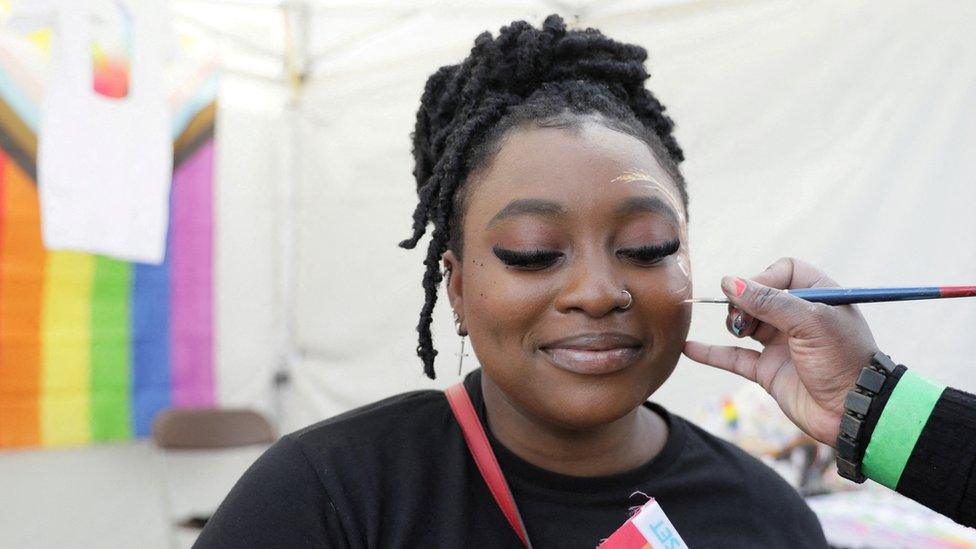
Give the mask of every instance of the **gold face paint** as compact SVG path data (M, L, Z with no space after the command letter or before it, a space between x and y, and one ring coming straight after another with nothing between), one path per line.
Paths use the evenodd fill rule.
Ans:
M679 218L680 245L677 255L676 263L683 278L683 283L677 284L671 294L688 294L691 287L691 275L689 261L687 220L684 211L683 204L673 190L660 182L645 171L638 168L631 168L613 179L610 183L638 183L661 194L671 206Z

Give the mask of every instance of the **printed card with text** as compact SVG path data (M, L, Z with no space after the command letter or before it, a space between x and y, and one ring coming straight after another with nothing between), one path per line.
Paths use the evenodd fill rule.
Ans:
M625 523L618 530L599 546L599 549L686 549L686 545L657 502L652 497Z

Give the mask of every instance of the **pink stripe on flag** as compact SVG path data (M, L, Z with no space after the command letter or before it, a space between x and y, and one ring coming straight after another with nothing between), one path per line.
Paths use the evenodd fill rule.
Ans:
M214 404L212 296L213 178L214 143L211 139L175 170L172 190L171 265L171 347L172 405L179 407L206 407Z

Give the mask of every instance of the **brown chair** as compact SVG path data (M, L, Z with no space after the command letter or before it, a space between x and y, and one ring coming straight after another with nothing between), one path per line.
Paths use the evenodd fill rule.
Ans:
M178 453L184 460L188 455L197 456L202 460L212 459L220 450L253 446L266 447L276 440L275 432L266 418L257 411L245 409L167 409L157 414L152 425L152 440L161 452L158 460L162 474L162 496L167 520L170 524L171 547L179 547L178 529L172 527L199 531L205 524L209 515L193 515L177 519L173 516L173 496L170 492L170 468L167 464L167 453L175 457ZM203 462L197 462L197 457L193 457L194 469L208 471L212 469L200 467Z
M246 409L169 409L161 412L155 417L152 427L152 438L157 446L164 449L205 449L224 448L273 443L275 439L274 431L268 421L258 412Z

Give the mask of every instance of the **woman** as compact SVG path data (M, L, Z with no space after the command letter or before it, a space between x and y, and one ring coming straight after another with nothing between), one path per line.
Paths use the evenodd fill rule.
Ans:
M429 328L443 264L459 334L468 335L483 369L468 375L463 384L478 411L534 547L595 547L627 520L630 510L654 496L688 545L734 547L826 546L818 521L795 492L772 471L734 447L645 400L668 379L682 350L690 323L686 191L678 166L683 157L662 106L645 87L644 49L612 41L595 30L567 31L559 16L549 16L540 30L520 21L502 29L498 37L483 33L461 65L443 67L427 81L413 138L419 198L412 237L400 245L411 249L433 223L423 283L428 298L421 312L419 353L428 376L434 377L434 355ZM442 392L422 391L399 395L325 421L283 438L247 471L201 535L198 546L516 547L521 544L487 489Z

